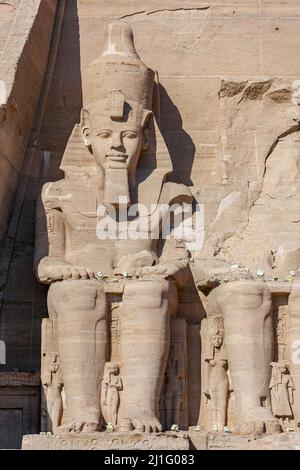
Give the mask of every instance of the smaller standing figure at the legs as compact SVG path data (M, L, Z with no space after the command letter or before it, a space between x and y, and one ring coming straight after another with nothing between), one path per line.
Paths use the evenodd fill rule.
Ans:
M109 423L113 426L117 426L117 417L120 399L119 392L123 387L121 378L118 376L119 370L118 366L115 362L110 362L105 364L104 375L102 384L101 397L101 407L104 418L107 424Z
M166 417L165 421L166 427L169 431L174 424L179 425L180 410L185 391L185 369L184 352L180 346L180 345L175 343L171 345L170 354L166 374L165 403Z
M210 346L211 352L210 357L206 357L204 362L205 372L205 382L204 393L207 399L211 399L212 415L212 423L214 431L223 432L226 423L227 412L229 393L228 362L224 355L223 336L220 331L210 337Z
M63 411L62 390L63 385L61 380L60 367L58 354L54 353L44 353L43 360L44 364L42 376L42 384L43 384L46 402L46 414L47 412L46 421L46 430L49 431L55 432L60 425Z
M290 421L293 417L293 412L291 406L293 404L294 400L293 396L295 388L292 378L287 368L287 364L285 362L271 363L272 369L272 375L270 384L271 400L272 411L275 417L279 418L280 422L284 429L289 425Z

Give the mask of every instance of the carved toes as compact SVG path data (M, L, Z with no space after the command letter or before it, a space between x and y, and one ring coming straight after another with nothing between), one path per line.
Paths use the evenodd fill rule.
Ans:
M133 418L132 420L132 424L136 431L143 432L145 431L145 427L141 420L138 418Z
M262 407L252 410L249 414L245 413L244 420L240 423L239 427L238 432L242 434L261 434L265 433L270 434L281 433L281 426L279 422L272 414L268 409Z
M98 427L99 427L98 423L94 423L81 421L71 421L73 422L64 425L57 428L58 433L64 434L67 433L81 433L79 432L89 433L94 432L99 430Z
M86 432L87 433L99 431L99 427L98 423L85 422L84 425L82 429L82 432Z
M158 420L155 418L149 418L141 416L142 417L136 417L132 418L132 424L136 431L141 432L149 433L153 433L162 432L162 427Z

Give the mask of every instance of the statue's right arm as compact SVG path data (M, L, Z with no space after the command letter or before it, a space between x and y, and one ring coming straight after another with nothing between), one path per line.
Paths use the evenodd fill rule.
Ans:
M210 365L208 360L205 360L204 363L204 394L208 397L210 396L209 383L210 369Z

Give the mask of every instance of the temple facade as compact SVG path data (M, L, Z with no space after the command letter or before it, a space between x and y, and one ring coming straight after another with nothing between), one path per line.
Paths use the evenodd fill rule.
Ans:
M0 3L0 355L0 449L130 450L297 449L300 444L300 192L300 64L297 44L300 7L294 0L212 0L208 2L173 0L129 1L95 0L12 0Z

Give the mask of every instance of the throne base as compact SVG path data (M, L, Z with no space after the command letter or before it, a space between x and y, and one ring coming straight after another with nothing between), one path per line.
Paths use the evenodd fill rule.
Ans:
M110 432L83 434L67 434L55 435L44 433L37 435L27 435L23 437L22 450L137 450L166 450L170 451L191 450L300 450L300 432L280 433L282 434L254 436L256 435L240 436L229 433L199 432L190 428L189 432L170 432L151 434L132 432L125 433L118 432L108 433Z
M287 432L271 435L256 435L240 436L230 433L201 432L193 430L193 428L190 428L189 433L190 445L190 449L199 450L300 450L300 432Z
M188 450L190 446L187 432L170 432L149 434L136 432L130 432L126 433L122 432L96 432L87 434L68 434L54 435L46 433L42 433L38 435L27 435L23 437L22 450L147 450Z

